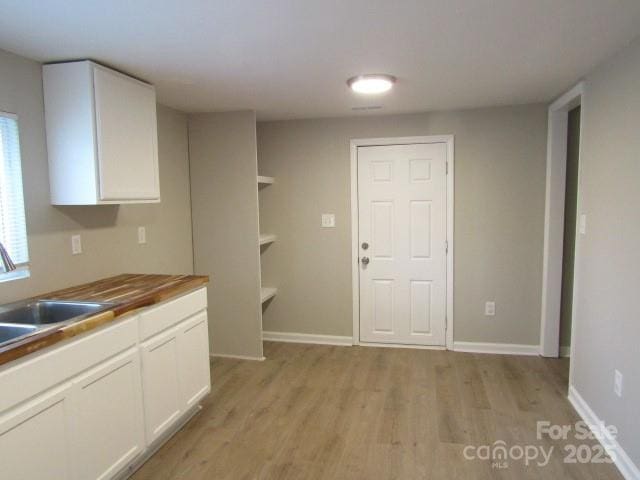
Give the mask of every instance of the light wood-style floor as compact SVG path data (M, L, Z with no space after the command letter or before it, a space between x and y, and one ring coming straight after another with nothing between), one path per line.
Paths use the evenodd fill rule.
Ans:
M302 479L376 480L381 479L622 479L613 465L606 464L564 464L563 443L536 439L536 421L545 420L559 424L572 424L579 419L566 399L568 361L532 357L470 354L441 351L358 347L340 347L266 343L264 363L216 358L212 363L213 392L204 403L204 410L165 445L132 477L136 480L189 479L195 480ZM511 461L507 469L492 468L489 461L465 460L463 453L464 446L489 444L502 439L510 446L531 444L556 447L547 467L523 467L523 461Z

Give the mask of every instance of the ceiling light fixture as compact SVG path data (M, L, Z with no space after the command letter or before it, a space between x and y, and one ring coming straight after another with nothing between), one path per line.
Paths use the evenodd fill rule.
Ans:
M365 94L378 94L386 92L392 88L396 81L396 77L386 74L367 74L353 77L347 80L347 84L354 92Z

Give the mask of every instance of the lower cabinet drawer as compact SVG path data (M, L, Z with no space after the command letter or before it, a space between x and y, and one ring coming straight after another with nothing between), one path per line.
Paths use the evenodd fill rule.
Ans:
M139 325L140 333L140 340L144 341L161 332L176 325L181 321L207 308L207 291L205 287L175 299L141 312Z

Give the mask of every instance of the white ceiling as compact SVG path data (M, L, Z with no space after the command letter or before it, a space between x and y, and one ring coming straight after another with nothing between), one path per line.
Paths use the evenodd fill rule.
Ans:
M92 58L156 83L159 101L187 112L255 109L260 119L302 118L353 115L352 107L380 105L384 108L364 113L373 114L463 108L548 101L563 91L598 63L640 34L640 0L269 0L0 0L0 48L41 61ZM389 73L399 77L393 92L374 98L355 95L346 88L346 78L361 73Z

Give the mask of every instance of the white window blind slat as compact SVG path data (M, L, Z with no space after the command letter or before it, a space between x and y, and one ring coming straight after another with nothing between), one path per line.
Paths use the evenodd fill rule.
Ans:
M11 258L15 264L26 264L29 260L23 194L21 161L19 137L17 118L13 115L0 112L0 240L7 250Z

